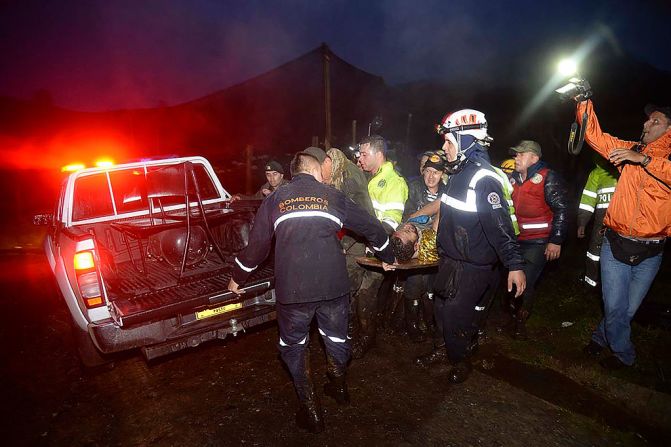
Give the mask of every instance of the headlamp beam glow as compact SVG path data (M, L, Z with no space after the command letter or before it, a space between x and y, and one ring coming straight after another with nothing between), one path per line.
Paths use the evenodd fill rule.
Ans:
M570 58L566 58L561 60L558 64L558 70L561 75L566 77L574 75L577 73L577 63L574 59Z
M73 172L84 169L85 165L81 163L74 163L62 167L60 172Z

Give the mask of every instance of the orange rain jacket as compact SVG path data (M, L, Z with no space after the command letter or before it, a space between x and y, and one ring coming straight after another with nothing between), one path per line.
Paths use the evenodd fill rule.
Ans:
M633 164L627 164L619 168L621 175L603 223L621 235L638 238L661 238L671 236L671 189L653 177L654 176L671 186L671 162L669 158L671 151L671 130L653 142L644 146L642 153L653 158L646 168ZM588 122L585 139L597 152L607 159L612 150L620 148L632 148L636 143L632 141L621 140L602 131L593 108L593 103L589 100L578 103L576 113L579 124L585 111L588 115Z

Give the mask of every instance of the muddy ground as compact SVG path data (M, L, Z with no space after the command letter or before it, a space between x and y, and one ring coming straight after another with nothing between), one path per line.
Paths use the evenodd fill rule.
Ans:
M383 335L366 358L353 362L348 374L353 405L343 408L324 397L327 431L315 436L298 431L294 426L295 395L287 373L282 366L276 351L277 333L273 324L237 338L205 345L149 364L137 352L118 356L113 369L84 374L75 355L66 312L57 298L44 256L37 254L5 254L0 257L0 333L2 341L1 386L3 445L45 445L68 446L91 445L328 445L521 446L545 445L556 446L671 445L670 428L622 405L604 390L572 379L561 367L552 369L515 359L503 337L488 324L488 334L476 359L477 369L466 383L454 386L445 381L446 366L428 370L413 367L412 358L430 349L430 342L416 345L397 335ZM313 333L311 346L313 373L321 395L321 385L325 380L325 362L321 343ZM578 357L564 361L580 366L582 360Z

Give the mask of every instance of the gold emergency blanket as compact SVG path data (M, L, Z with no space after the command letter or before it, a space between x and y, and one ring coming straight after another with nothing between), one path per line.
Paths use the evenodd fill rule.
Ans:
M422 231L421 236L420 244L418 252L418 259L420 263L432 263L437 262L439 258L438 256L436 242L436 231L430 228L428 228Z

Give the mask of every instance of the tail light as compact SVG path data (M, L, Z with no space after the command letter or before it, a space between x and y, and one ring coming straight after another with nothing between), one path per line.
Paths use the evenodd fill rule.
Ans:
M96 266L95 258L92 251L87 250L75 253L74 258L74 266L81 295L87 308L93 308L103 306L104 302L102 295L98 273Z

